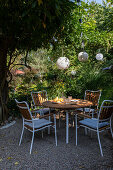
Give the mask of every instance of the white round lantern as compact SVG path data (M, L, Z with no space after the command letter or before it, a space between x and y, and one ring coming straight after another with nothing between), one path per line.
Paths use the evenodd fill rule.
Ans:
M85 52L80 52L78 55L78 60L81 61L87 61L88 59L88 54Z
M67 69L69 67L70 63L69 59L66 57L60 57L59 59L58 57L57 63L56 63L59 69Z
M98 53L96 56L96 59L99 60L103 60L103 54L102 53Z
M75 69L74 71L73 69L71 72L71 76L72 74L74 76L76 73Z

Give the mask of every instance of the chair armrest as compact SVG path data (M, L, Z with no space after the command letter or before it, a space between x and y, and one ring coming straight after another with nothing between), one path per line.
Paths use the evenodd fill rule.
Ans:
M33 121L34 121L44 118L54 115L52 112L51 114L49 114L42 116L38 115L38 117L36 119L33 115Z
M93 118L89 115L85 114L82 112L78 112L78 115L77 112L75 113L80 117L89 118Z
M31 101L31 108L34 109L36 105L35 105L33 101Z
M55 115L52 113L48 114L42 116L39 116L39 119L45 118L51 116Z
M96 112L99 112L100 109L96 109L98 108L94 109Z
M32 108L37 107L42 107L42 105L38 105L32 104Z
M31 109L31 113L34 113L38 111L40 112L40 109Z
M40 115L41 114L36 114L38 115L32 115L32 118L35 119L39 119Z
M43 106L41 105L35 105L35 104L32 106Z
M39 120L39 118L33 118L33 121L35 121Z

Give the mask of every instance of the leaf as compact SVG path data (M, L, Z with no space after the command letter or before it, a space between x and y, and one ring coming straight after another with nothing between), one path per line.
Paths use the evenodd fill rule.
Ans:
M14 159L11 157L6 158L9 160Z
M37 150L36 152L35 150L34 154L38 154Z
M20 162L15 162L15 165L18 165L19 163Z
M4 149L4 145L3 147L0 148L3 149Z
M22 15L22 17L25 17L28 13L26 10Z
M0 163L2 160L2 158L0 158Z
M44 23L42 23L45 30L46 27L46 24Z
M63 25L62 30L64 30L64 26Z
M79 166L80 169L84 168L84 166Z
M32 4L32 8L35 8L36 6L36 1Z
M42 0L38 0L38 5L41 6L39 5L43 4Z

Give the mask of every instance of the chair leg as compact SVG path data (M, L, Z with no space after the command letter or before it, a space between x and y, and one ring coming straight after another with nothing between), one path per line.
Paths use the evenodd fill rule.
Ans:
M48 127L48 134L50 134L50 127ZM49 108L49 115L50 115L51 110ZM49 116L49 121L51 121L51 117Z
M111 118L110 121L110 131L113 139L113 133L111 123Z
M85 135L89 134L88 133L87 129L88 130L89 129L85 128ZM83 112L85 115L85 108L83 108Z
M99 131L97 130L98 139L100 150L102 158L103 157L103 153L100 140Z
M68 111L66 111L66 144L68 144L69 140L69 119L68 121L69 118Z
M43 129L42 131L42 139L43 137Z
M77 114L75 114L75 120L76 132L76 147L77 145Z
M24 130L24 126L23 126L21 135L19 143L19 147L20 146L22 139Z
M92 131L90 131L91 139L93 135L92 136Z
M37 112L35 112L35 119L37 115Z
M113 132L111 127L110 126L110 131L113 139Z
M34 136L34 131L33 129L32 141L31 141L30 154L31 154L33 144Z
M94 115L92 111L92 118L94 118Z
M85 129L85 135L89 134L88 133L88 129L86 127Z
M57 145L57 138L56 125L56 115L54 113L54 121L55 133L55 137L56 147Z
M61 119L60 114L60 110L59 113L59 129L60 127L60 119L61 121L60 117Z
M72 124L74 128L75 126L74 115L73 113L73 121Z

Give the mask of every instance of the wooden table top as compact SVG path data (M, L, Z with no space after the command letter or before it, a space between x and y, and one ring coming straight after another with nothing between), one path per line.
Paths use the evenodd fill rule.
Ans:
M49 108L60 109L67 110L71 110L79 108L83 108L92 106L94 104L92 102L85 100L78 99L74 99L72 100L76 100L69 103L67 103L67 104L63 102L61 103L53 102L52 100L50 101L46 101L42 103L43 106Z

